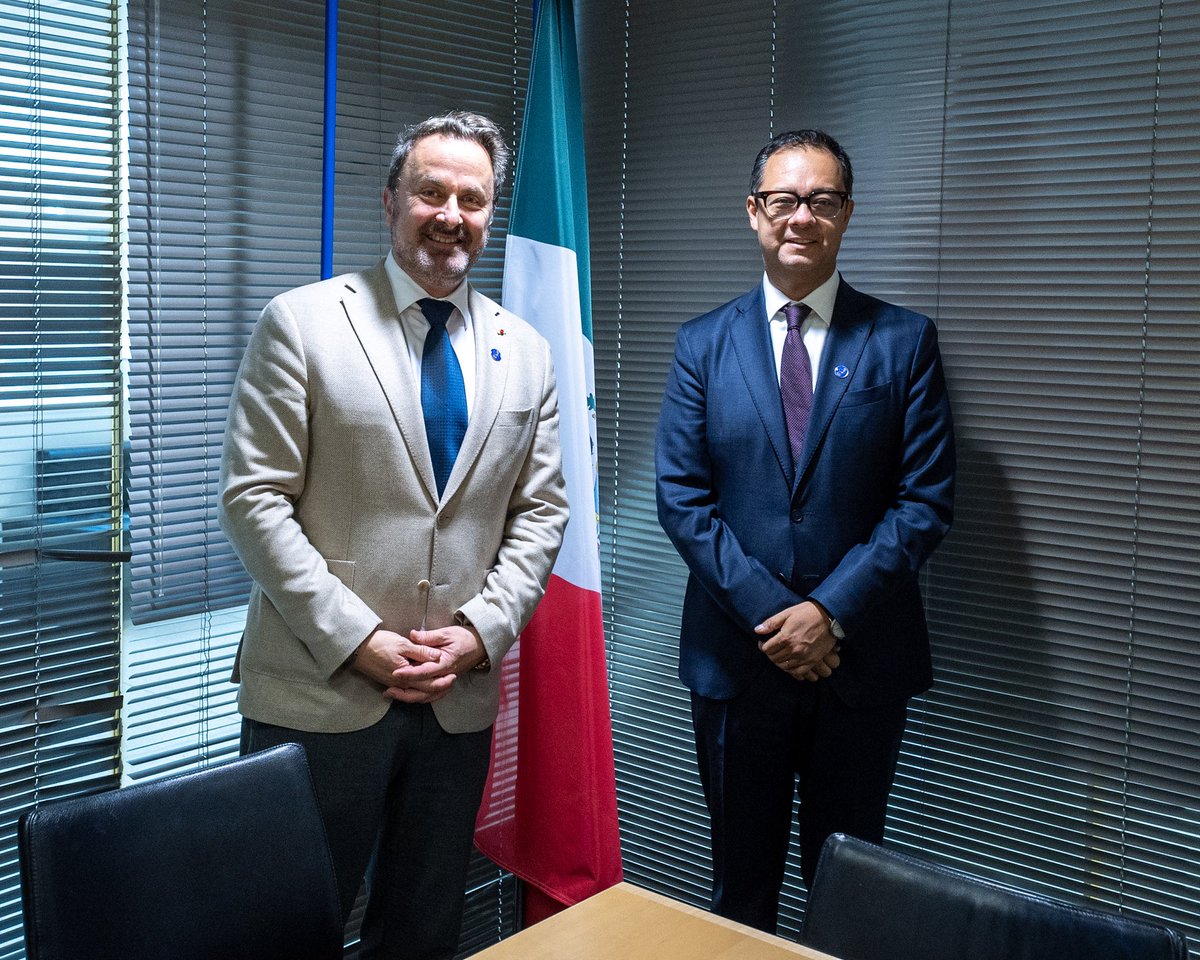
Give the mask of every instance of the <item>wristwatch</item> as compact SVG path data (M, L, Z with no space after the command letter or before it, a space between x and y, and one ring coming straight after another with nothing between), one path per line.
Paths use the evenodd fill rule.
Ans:
M845 639L845 631L837 619L833 617L829 617L828 624L831 632L835 638L840 641Z
M487 672L491 670L492 665L490 659L485 650L485 658L472 668L472 672ZM460 626L474 630L478 635L478 631L468 618L459 611L454 615Z

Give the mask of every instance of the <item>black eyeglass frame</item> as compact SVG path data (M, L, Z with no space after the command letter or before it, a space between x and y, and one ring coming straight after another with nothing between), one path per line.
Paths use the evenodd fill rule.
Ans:
M850 195L844 191L822 189L814 191L807 195L801 195L793 191L781 190L759 191L752 194L756 202L762 209L765 215L774 222L794 216L799 209L801 205L807 205L813 216L819 219L835 219L842 213L850 199ZM790 196L796 200L796 208L787 215L773 216L767 211L767 197L780 194ZM813 198L821 196L837 196L841 202L839 209L830 216L821 216L814 209L811 202Z

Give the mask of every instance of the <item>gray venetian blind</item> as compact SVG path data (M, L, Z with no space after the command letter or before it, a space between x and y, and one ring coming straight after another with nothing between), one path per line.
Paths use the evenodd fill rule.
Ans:
M116 6L108 0L0 1L0 225L0 629L0 959L24 958L16 832L17 817L37 803L115 786L118 758L120 571L114 552L121 547L120 471L118 451L120 298Z
M215 496L228 397L244 344L262 307L277 292L319 278L324 4L313 0L290 5L285 18L273 7L227 0L132 0L129 7L130 157L129 286L130 369L132 578L132 613L136 623L201 613L244 602L249 588L242 567L216 525Z
M623 857L630 881L697 904L707 903L710 868L707 823L692 747L688 694L676 677L679 612L686 572L657 523L654 501L653 437L676 328L684 321L734 297L758 281L762 266L744 208L750 164L771 122L772 33L769 4L706 2L582 6L580 38L589 188L599 441L602 588L607 636Z
M226 406L242 350L262 307L278 292L319 279L325 2L292 3L283 17L275 7L218 0L130 0L130 290L132 478L131 505L135 557L131 580L133 618L129 659L131 776L155 776L237 751L235 688L227 681L241 626L249 582L216 524L215 501ZM488 113L514 135L525 93L532 11L514 2L343 2L339 4L336 178L335 273L372 265L389 247L380 201L391 146L401 127L443 110L467 107ZM483 861L472 871L464 946L486 944L515 922L515 881ZM498 296L507 196L488 253L472 277L485 291Z
M605 489L605 583L627 872L632 879L691 899L704 894L706 831L700 810L685 702L672 664L681 572L654 519L650 435L675 325L723 299L704 280L729 277L729 295L749 286L757 274L756 252L743 222L711 223L716 211L739 207L749 161L770 132L820 125L842 140L855 160L858 204L840 263L851 283L937 317L957 416L961 467L957 525L924 575L939 682L915 704L891 811L890 842L995 878L1067 898L1083 898L1162 919L1200 937L1194 893L1200 829L1199 475L1200 471L1200 190L1197 186L1200 10L1186 2L831 2L813 6L742 2L723 20L673 3L592 18L583 33L591 142L599 397ZM793 871L785 890L784 929L793 930L803 892Z
M455 109L477 110L492 118L502 129L515 156L527 82L532 34L532 4L510 0L454 0L450 2L371 2L344 0L339 4L339 64L335 272L357 270L376 262L391 245L380 201L390 152L401 129L432 115ZM499 198L487 250L472 272L470 281L487 294L499 300L505 235L511 196L511 176Z
M262 307L276 292L319 278L324 3L294 3L283 18L272 7L221 0L132 0L129 6L129 410L131 445L130 511L133 554L129 586L131 623L126 633L124 772L129 780L157 776L236 754L239 728L230 673L244 615L249 580L216 522L216 500L220 455L229 393L245 343Z

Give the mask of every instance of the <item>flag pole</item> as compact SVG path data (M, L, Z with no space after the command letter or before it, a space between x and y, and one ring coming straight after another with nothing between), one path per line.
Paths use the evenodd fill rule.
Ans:
M325 15L324 84L322 184L321 279L329 279L333 273L334 202L337 108L336 97L337 81L338 4L338 0L326 0Z

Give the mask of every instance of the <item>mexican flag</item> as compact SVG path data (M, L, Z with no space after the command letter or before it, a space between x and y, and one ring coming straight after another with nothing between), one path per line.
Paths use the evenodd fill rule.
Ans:
M504 692L494 740L492 771L476 834L477 846L492 859L526 882L526 922L533 922L619 882L622 878L599 576L596 434L587 205L577 49L571 0L539 0L529 83L516 169L504 274L503 305L535 326L552 346L558 387L563 463L571 511L563 545L542 603L512 654L505 659Z

